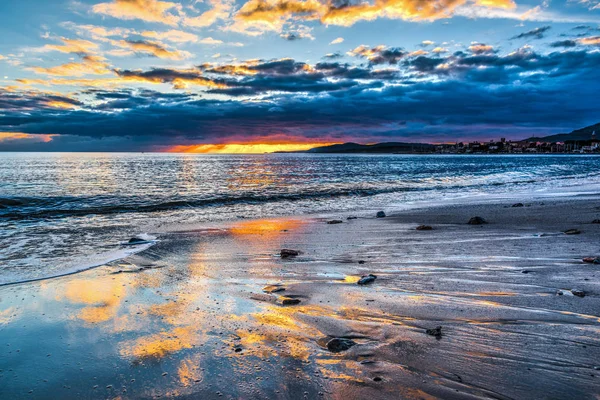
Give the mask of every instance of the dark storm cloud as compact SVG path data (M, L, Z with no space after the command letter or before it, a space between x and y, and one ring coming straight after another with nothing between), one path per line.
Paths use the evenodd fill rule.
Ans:
M527 32L522 33L511 38L512 39L526 39L528 38L541 39L544 37L544 33L551 29L551 27L549 26L542 26L544 27L539 27L534 29Z
M407 53L403 49L397 48L393 48L389 49L386 49L379 52L374 57L369 60L371 64L377 65L378 64L397 64Z
M151 149L155 146L222 141L234 137L238 140L273 134L284 134L321 139L325 136L342 140L354 138L369 140L398 138L419 140L419 134L452 139L461 133L484 129L490 135L497 131L505 134L509 125L519 132L539 132L544 129L568 128L596 121L600 107L600 54L596 51L565 51L541 54L527 48L507 54L459 52L441 57L407 57L397 67L382 70L335 62L323 62L312 65L292 60L255 61L237 65L205 65L189 70L153 69L146 71L116 71L125 79L178 84L203 80L206 92L238 96L262 95L261 101L210 100L188 92L166 94L147 90L88 90L85 95L95 97L101 104L83 106L73 109L51 109L42 95L23 95L18 99L6 92L1 92L0 131L62 134L61 145L68 151L67 138L88 137L93 142L106 137L118 137L125 143L119 149ZM14 106L17 99L30 107ZM73 149L84 145L73 139Z
M563 40L561 41L557 41L550 44L550 47L557 48L561 48L559 47L566 48L577 47L577 42L573 40Z
M206 86L216 86L223 85L227 82L219 79L213 79L202 76L201 72L196 70L180 70L165 68L154 68L148 71L136 70L113 70L121 78L128 80L143 82L145 81L153 83L171 83L177 88L182 88L184 84L191 83Z
M339 52L334 52L336 53L331 53L327 54L321 58L325 59L336 59L343 58L343 54Z
M24 95L22 92L17 93L8 91L6 89L0 88L0 117L2 116L2 112L34 110L42 108L50 108L72 106L78 106L83 105L79 100L56 94L50 94L42 92L29 92Z
M521 49L507 55L489 54L467 55L461 51L445 58L422 56L404 61L403 66L408 70L427 76L437 75L476 81L491 84L507 84L518 81L525 81L536 78L537 73L542 73L552 77L572 74L591 68L597 68L600 64L600 54L586 51L556 52L544 55L528 49Z
M350 51L349 54L359 57L367 59L370 65L392 64L396 64L406 56L407 56L408 52L401 48L388 48L384 46L370 47L362 45Z
M445 62L445 60L439 57L433 58L424 56L420 56L413 59L404 62L404 66L408 67L415 70L419 72L425 73L434 71L437 67Z
M226 64L220 65L204 64L195 69L181 71L170 69L152 69L147 71L135 70L118 70L114 71L121 77L135 81L146 81L154 83L170 83L176 88L182 88L189 84L208 87L207 93L226 94L232 96L246 96L262 94L270 92L279 92L296 93L300 92L313 93L330 92L360 87L370 87L374 86L361 84L356 80L391 80L398 77L396 70L373 70L369 68L363 68L340 63L319 63L314 66L291 59L284 59L238 64Z

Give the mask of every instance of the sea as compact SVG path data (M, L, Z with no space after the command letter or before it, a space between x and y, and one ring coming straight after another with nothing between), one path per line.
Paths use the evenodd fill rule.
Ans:
M226 155L144 153L0 153L0 285L59 276L98 266L152 246L152 241L134 246L126 246L122 243L137 235L143 238L160 240L161 233L173 230L216 225L241 219L307 215L322 216L372 215L378 209L390 211L426 204L444 204L468 199L507 198L525 194L552 195L559 193L581 192L600 184L600 157L589 155L360 155L294 154Z

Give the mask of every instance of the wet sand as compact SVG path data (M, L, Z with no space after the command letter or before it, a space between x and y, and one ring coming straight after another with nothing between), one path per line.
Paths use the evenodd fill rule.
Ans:
M161 233L159 244L126 259L74 275L0 288L0 398L127 398L356 399L463 399L482 398L505 399L600 399L600 265L582 263L583 256L600 256L600 224L590 223L600 217L600 197L584 196L567 200L522 201L525 207L511 207L513 201L414 209L377 219L372 212L348 221L349 213L336 216L344 223L331 225L324 219L309 217L240 221L223 226ZM329 352L325 343L333 337L352 339L357 345L338 353ZM370 272L378 277L373 284L358 286L356 280ZM281 248L300 250L300 256L282 259L278 254ZM483 216L490 224L474 226L465 223L473 216ZM282 285L286 290L268 295L262 292L266 285ZM427 334L425 330L442 326L441 339ZM301 300L297 305L282 305L280 296ZM576 227L582 234L565 236L561 231ZM414 230L420 224L432 225L433 231ZM572 295L571 288L585 291L584 298Z

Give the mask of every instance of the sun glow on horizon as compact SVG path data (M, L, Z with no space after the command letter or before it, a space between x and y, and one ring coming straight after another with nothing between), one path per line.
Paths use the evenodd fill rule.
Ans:
M292 151L302 151L309 150L316 147L332 145L338 143L250 143L244 144L240 143L232 144L212 144L190 145L180 145L169 148L167 152L197 153L208 154L257 154Z

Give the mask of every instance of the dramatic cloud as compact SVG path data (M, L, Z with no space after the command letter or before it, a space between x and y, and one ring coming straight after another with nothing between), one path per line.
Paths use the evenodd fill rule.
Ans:
M220 88L225 87L225 83L215 80L203 77L200 71L194 69L190 70L180 70L155 68L149 71L115 70L118 76L123 79L131 82L162 83L167 83L172 84L175 89L183 89L188 87L188 85L196 85L206 87Z
M575 47L577 46L577 42L574 40L563 40L561 41L557 41L550 44L551 47L556 48L562 47L566 48Z
M208 3L211 7L210 9L197 16L193 17L184 16L181 22L183 25L198 28L211 26L219 20L226 20L229 18L233 8L233 2L228 0L209 0Z
M28 69L38 74L57 76L75 76L77 77L85 75L103 75L111 73L110 67L105 58L96 56L87 55L83 57L81 62L73 62L53 67L32 67Z
M54 45L48 44L37 50L40 51L58 51L64 53L83 54L87 54L95 52L98 48L97 44L86 40L76 39L60 38L64 45Z
M579 39L578 42L583 45L600 46L600 36L595 36L593 37L587 37Z
M474 43L468 48L472 53L477 54L481 54L492 53L495 51L494 50L493 46L479 43Z
M361 20L371 21L380 18L399 19L413 21L427 20L431 21L450 17L458 7L466 5L473 5L477 7L510 9L515 7L513 0L432 0L428 1L418 0L378 0L373 3L345 1L341 2L330 0L322 2L317 0L249 0L242 7L236 15L236 19L252 24L263 24L262 28L273 30L289 19L317 20L324 24L331 25L350 26Z
M387 48L382 45L373 48L363 45L362 45L348 52L349 55L360 57L368 59L371 64L397 64L401 59L407 55L407 52L399 48Z
M5 89L0 88L0 110L8 113L13 112L25 113L34 112L46 109L68 109L84 105L82 102L74 98L63 95L59 93L38 91L34 90L19 92L11 92Z
M154 0L114 0L113 2L109 2L97 4L92 7L93 13L101 14L121 19L129 20L138 19L150 22L158 22L170 25L176 25L178 22L178 17L172 13L182 7L178 4L173 2L169 2Z
M141 34L142 36L160 40L164 40L177 43L184 43L188 42L193 43L198 42L199 39L197 35L190 33L178 30L170 30L165 32L147 31L143 31Z
M289 41L293 41L302 39L306 39L315 40L314 36L311 34L311 30L309 27L302 25L294 25L289 27L286 32L281 34L280 36L285 39Z
M190 52L169 49L163 44L159 42L139 40L127 40L123 41L118 41L118 46L139 54L145 54L159 58L175 60L182 60L191 56Z
M545 26L543 27L539 27L534 29L527 32L522 33L513 37L512 39L526 39L528 38L541 39L544 37L544 33L551 29L551 27L549 26Z

